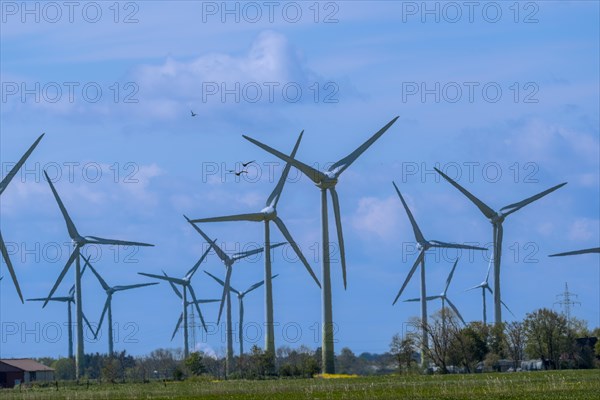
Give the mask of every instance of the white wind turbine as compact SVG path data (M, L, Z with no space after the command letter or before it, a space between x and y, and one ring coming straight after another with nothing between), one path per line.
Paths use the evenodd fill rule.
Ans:
M82 322L83 316L81 282L81 273L80 256L81 250L84 246L89 244L108 245L131 246L153 246L152 244L110 239L106 239L94 236L81 236L77 230L54 186L45 171L44 172L46 179L49 184L56 201L60 209L74 247L74 249L49 294L43 307L45 307L73 263L75 262L75 291L76 313L77 344L76 361L76 380L83 376L84 364L84 347L83 326Z
M434 168L439 174L468 198L484 215L489 220L493 226L493 249L494 271L494 301L495 323L498 324L502 323L502 303L501 298L500 275L501 258L503 235L503 223L506 217L533 202L541 198L567 184L566 182L557 185L535 195L518 202L506 206L497 211L495 211L437 168Z
M481 288L482 292L483 321L483 325L487 325L487 312L486 293L486 289L490 294L494 294L489 284L489 279L490 273L493 263L493 256L490 260L487 271L485 280L479 284L466 290L472 290L476 289ZM502 300L502 305L514 316L512 312Z
M41 140L44 135L43 133L36 140L2 180L0 183L0 196L4 191L10 182L14 177L25 162ZM11 261L4 241L0 231L0 250L2 257L6 263L10 275L21 302L24 303L23 297L16 275L14 268Z
M266 282L263 280L252 285L247 289L245 291L241 292L230 286L229 285L229 290L237 295L238 299L239 315L239 322L238 324L239 328L240 356L244 355L243 347L244 337L243 332L244 310L244 297L249 293L263 285ZM203 271L211 277L222 286L225 287L225 282L213 275L206 271ZM275 279L278 275L278 274L271 276L271 279Z
M322 247L322 321L322 364L324 373L335 373L334 357L334 344L330 266L329 229L327 198L327 193L329 189L332 201L339 246L344 288L347 286L346 277L346 270L345 251L341 221L341 215L338 196L335 187L341 174L362 154L394 124L398 117L396 117L350 154L336 162L324 172L319 171L260 142L245 135L242 136L249 141L297 168L316 184L321 192Z
M419 265L421 265L420 274L420 278L421 290L420 290L422 338L421 357L421 362L424 367L427 363L425 356L425 350L428 346L427 325L426 327L428 317L427 310L426 275L425 272L425 252L431 248L451 248L473 250L487 250L487 248L443 242L435 240L426 240L420 229L409 208L395 183L393 182L394 187L402 203L411 224L419 252L418 256L407 276L403 284L394 300L393 305L397 302Z
M425 297L426 301L430 301L440 299L442 304L442 315L444 315L446 301L448 304L456 314L464 325L465 322L457 307L454 304L447 296L447 291L451 282L453 275L459 259L457 258L455 261L453 266L447 278L444 290L441 294L432 296ZM421 298L411 298L413 299L403 300L406 302L416 302L421 301Z
M229 221L243 221L264 222L265 250L265 262L264 266L265 284L265 322L266 326L265 345L265 349L266 353L271 354L274 362L275 352L274 325L272 287L271 278L272 271L270 252L271 243L270 234L270 222L274 222L293 249L307 270L320 288L320 283L305 257L292 237L284 223L278 215L276 208L291 166L288 161L277 184L267 200L263 209L256 213L241 214L218 217L195 219L191 220L192 223L218 222ZM301 140L303 132L301 132L293 149L289 157L294 158Z
M108 328L108 356L112 357L114 353L113 323L112 316L112 298L113 294L120 291L124 291L142 287L159 284L157 282L127 285L109 286L105 281L89 262L90 257L86 258L81 256L84 261L86 266L89 267L98 280L100 284L106 293L107 296L95 334L97 336L101 328L106 313L108 312L107 320Z
M208 254L211 248L209 247L203 254L196 264L189 270L183 278L179 278L169 277L163 270L163 275L159 275L140 272L137 274L169 282L174 289L176 294L182 299L182 315L184 334L184 356L186 359L189 355L188 319L187 307L191 304L194 304L198 313L204 329L207 330L205 322L199 306L199 302L196 297L195 293L191 284L191 280L197 270ZM181 286L183 294L181 293L172 285L175 284ZM192 299L191 303L187 298L188 292ZM177 325L171 340L172 339L179 326L180 322ZM206 240L210 243L212 241Z
M212 248L224 264L226 269L226 274L218 317L218 323L219 323L225 303L226 303L226 340L227 344L226 359L226 373L229 374L233 371L233 340L232 323L230 289L230 282L234 263L239 260L265 251L263 247L256 249L234 254L231 256L227 255L214 241L210 241L208 237L198 226L191 222L191 220L184 216L186 219L194 228L210 245L209 250ZM269 247L272 249L283 245L286 243L279 243Z
M199 300L186 301L186 306L188 307L192 305L197 305L211 303L219 302L219 299L197 299ZM171 337L171 341L173 340L183 321L184 317L184 312L181 312ZM173 290L178 297L183 301L183 296L182 294L173 282L169 281L170 285ZM196 328L192 322L191 326L192 330ZM163 272L164 276L167 277L166 273ZM193 308L192 311L193 313Z
M68 358L73 360L73 352L72 311L72 306L75 302L75 286L73 285L69 291L69 296L61 296L53 297L49 299L52 302L62 302L67 303L67 307L68 343ZM83 313L83 318L87 326L90 331L96 338L96 334L90 323ZM27 301L45 302L48 298L30 298L32 299L27 299ZM83 275L83 268L82 273Z

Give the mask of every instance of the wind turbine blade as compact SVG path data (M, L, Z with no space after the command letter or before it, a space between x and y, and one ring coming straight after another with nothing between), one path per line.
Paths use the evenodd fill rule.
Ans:
M71 298L69 297L53 297L48 300L50 301L63 302L67 302L71 300ZM45 301L48 299L46 298L29 298L31 299L26 299L26 301Z
M192 286L188 284L188 288L193 301L193 303L197 311L201 321L203 327L205 331L206 332L207 332L207 328L197 299L194 291Z
M204 271L205 273L211 277L223 287L225 286L225 282L208 272L209 271ZM229 285L229 290L237 294L238 295L240 295L240 292L237 290L230 286Z
M240 253L232 254L231 258L236 261L257 254L262 253L264 250L263 246L259 248Z
M571 251L549 255L549 257L565 256L574 255L584 254L595 253L600 253L600 247L596 247L598 248L591 248L573 251Z
M301 261L317 285L321 288L321 285L317 277L303 254L297 244L292 237L287 228L283 222L279 217L275 217L274 221L277 226L290 245L291 245L294 251Z
M203 254L199 260L188 272L185 276L186 279L190 280L195 273L198 268L207 256L210 251L211 247L209 246L205 252Z
M450 284L454 273L459 260L458 257L455 261L450 273L447 278L445 288L443 293L444 293L445 296Z
M71 239L78 239L80 236L62 201L59 196L54 186L48 176L47 172L44 169L44 174L48 183L49 183L51 190L60 209L64 220L67 226L68 232Z
M83 320L84 320L88 328L94 335L94 339L97 339L97 335L98 331L94 332L94 331L89 321L85 315L85 314L82 313Z
M493 291L492 290L489 286L485 286L485 290L486 288L489 292L489 293L493 295Z
M44 303L43 307L47 306L48 299L51 298L54 293L60 284L70 267L77 257L79 253L79 249L75 248L68 260L65 266L61 272L58 278L50 292L47 297L47 301Z
M489 277L493 264L493 257L494 256L490 257L490 261L488 267L485 280L484 282L487 284L489 279Z
M464 290L465 292L468 291L480 288L482 288L482 285L480 284L478 285L476 285L465 290Z
M310 179L317 184L323 181L328 179L324 173L313 168L308 165L303 163L280 152L260 142L245 135L242 135L245 139L260 147L270 153L289 163L298 169L306 175Z
M500 212L507 216L515 212L529 204L545 196L567 184L567 181L537 194L519 202L509 205L500 209ZM504 213L505 210L509 210L509 211Z
M182 280L182 279L170 277L166 275L166 274L162 276L160 275L150 274L148 273L138 272L139 275L141 275L153 278L171 282L181 285L185 285L186 281Z
M276 207L280 197L291 167L291 163L287 162L285 167L279 180L275 188L268 198L265 205L270 206L274 208ZM299 135L299 136L294 147L289 157L293 159L295 156L301 141L304 130Z
M457 315L463 324L466 325L466 324L462 316L456 306L446 297L445 299L450 306Z
M412 226L415 238L417 242L422 243L426 241L413 215L404 199L396 185L395 182L392 182L399 197L409 218L410 222Z
M17 291L19 297L22 303L24 303L23 297L16 275L14 268L11 261L6 247L3 239L0 232L0 250L3 258L7 265L12 280Z
M106 291L110 290L111 288L104 280L91 264L89 262L90 257L89 255L87 259L80 254L81 259L83 259L86 266L88 266L96 277L103 288Z
M265 220L265 215L262 213L249 213L245 214L241 214L226 216L196 219L190 220L190 222L195 223L220 222L237 221L254 221L259 222Z
M440 175L461 192L478 207L481 212L489 219L493 218L496 214L496 212L476 197L460 185L438 169L434 168Z
M396 303L405 288L415 272L417 268L423 259L424 257L424 252L422 249L421 251L410 271L402 286L394 300L393 305Z
M183 318L183 313L181 313L179 318L172 335L171 340L171 342L174 338L182 322Z
M226 263L230 261L229 257L215 242L211 241L209 237L195 224L186 216L184 214L184 217L200 235L204 238L206 242L208 242L213 249L221 260Z
M347 273L346 268L345 249L343 235L341 220L341 215L338 196L335 187L331 186L329 190L331 194L336 226L338 238L338 242L339 246L344 288L347 289Z
M96 338L102 326L104 318L109 306L110 300L111 302L110 296L107 296L104 307L103 308L99 322L98 327L95 333L94 334Z
M105 244L117 245L128 246L153 247L155 245L140 242L128 241L119 240L113 239L107 239L94 236L88 236L85 238L88 243ZM93 241L89 241L89 239L93 239Z
M218 324L220 323L220 319L222 314L225 302L227 293L230 289L230 281L233 267L230 265L231 266L227 267L226 278L223 287L223 292L221 300L217 323Z
M199 304L204 304L211 303L220 302L220 299L202 299L194 301Z
M396 116L382 128L355 150L347 156L343 158L334 164L329 168L329 171L334 172L337 177L346 169L363 153L377 140L394 124L399 117Z
M149 286L156 285L159 283L157 282L154 282L150 283L146 283L127 285L119 286L115 286L113 289L116 291L123 291L132 289L137 288Z
M450 248L466 249L471 250L480 250L484 251L488 249L486 248L476 246L457 244L450 243L434 240L429 241L429 243L433 246L431 247Z
M263 280L261 281L256 283L249 287L246 291L242 292L242 294L240 295L244 296L249 293L263 285L266 282ZM278 274L271 276L271 279L275 279L278 275Z
M169 284L177 296L181 299L183 299L182 293L181 293L172 281L168 281L169 283ZM163 275L168 278L167 274L163 271Z
M510 314L514 317L516 317L515 315L510 309L504 302L505 301L501 301L501 303Z
M14 177L38 144L41 140L44 135L45 134L41 134L38 138L29 148L4 178L0 183L0 195L2 194L10 182Z
M412 299L403 300L403 302L418 302L422 299L418 298L410 298Z

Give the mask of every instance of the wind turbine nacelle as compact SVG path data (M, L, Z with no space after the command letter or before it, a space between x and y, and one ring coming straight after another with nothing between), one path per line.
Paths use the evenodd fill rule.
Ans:
M260 212L264 214L269 219L274 219L277 215L276 209L272 206L268 206L264 208L260 211Z

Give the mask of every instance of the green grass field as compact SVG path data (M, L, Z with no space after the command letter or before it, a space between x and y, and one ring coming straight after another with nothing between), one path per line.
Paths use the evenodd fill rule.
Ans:
M286 399L436 399L546 399L559 400L590 399L597 400L600 392L600 369L592 370L460 375L360 377L356 378L324 379L320 378L310 379L250 381L203 381L199 380L178 382L154 382L143 384L96 384L61 387L59 391L54 388L7 389L0 391L1 400L24 399L176 399Z

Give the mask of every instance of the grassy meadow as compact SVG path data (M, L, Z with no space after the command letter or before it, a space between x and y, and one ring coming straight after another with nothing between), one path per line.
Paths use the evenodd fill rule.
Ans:
M271 399L423 399L541 399L564 400L584 399L597 400L600 392L600 370L574 370L538 372L473 374L465 375L437 375L431 376L409 375L399 376L327 378L249 381L240 380L216 381L197 379L178 382L125 383L115 384L100 383L60 384L58 392L55 387L16 388L0 390L1 400L26 399L46 400L59 399L254 399L260 400Z

